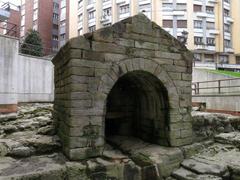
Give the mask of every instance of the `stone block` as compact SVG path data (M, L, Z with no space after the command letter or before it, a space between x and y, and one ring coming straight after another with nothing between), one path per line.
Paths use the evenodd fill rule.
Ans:
M78 148L72 149L69 151L69 155L68 155L71 160L83 160L89 158L100 156L101 156L101 155L103 151L103 147L90 148L88 147L86 148Z
M110 53L125 54L126 52L126 47L117 45L112 43L102 43L93 41L92 44L92 50L98 52L105 52L103 53L107 52Z
M135 47L138 48L144 49L157 50L159 49L159 44L147 42L137 41L135 41Z
M78 36L80 37L76 37L69 40L66 45L68 48L79 49L89 50L90 48L90 44L89 40L88 40L83 36Z
M66 74L70 75L85 76L93 76L94 74L94 68L80 67L72 67L68 69L68 73Z
M134 47L135 43L134 44L134 40L121 38L117 38L114 40L117 45L128 47Z
M170 59L179 60L183 59L182 58L181 54L177 53L173 53L160 51L155 51L155 56L159 58Z

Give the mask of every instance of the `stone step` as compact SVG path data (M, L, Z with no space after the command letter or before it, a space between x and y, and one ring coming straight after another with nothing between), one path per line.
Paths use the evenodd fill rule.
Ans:
M234 145L237 147L240 147L240 133L238 132L232 132L230 133L222 133L218 135L215 136L215 141L219 143L225 144L229 144Z
M178 180L222 180L222 178L217 176L211 175L200 175L193 172L182 167L172 173L172 176Z
M204 159L196 158L189 158L191 159L184 160L181 164L183 167L195 173L200 174L205 174L212 175L220 177L225 177L229 176L229 172L227 166L223 165L213 161L209 161Z

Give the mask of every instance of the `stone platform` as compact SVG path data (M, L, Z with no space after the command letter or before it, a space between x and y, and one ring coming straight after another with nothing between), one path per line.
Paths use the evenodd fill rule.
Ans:
M212 127L218 126L220 130L224 128L229 132L224 132L212 129L209 130L211 136L205 136L202 140L189 145L175 148L165 147L147 143L139 139L133 137L119 136L112 136L108 138L102 156L80 161L69 161L64 155L60 153L61 145L55 135L51 113L52 109L52 104L27 104L19 107L19 113L15 116L3 117L0 122L0 180L30 180L34 179L45 180L107 180L159 180L163 179L172 180L174 179L185 180L231 179L236 180L240 179L240 134L238 130L239 118L227 115L196 112L193 113L193 127L202 122L204 122L199 128L194 130L194 134L197 134Z

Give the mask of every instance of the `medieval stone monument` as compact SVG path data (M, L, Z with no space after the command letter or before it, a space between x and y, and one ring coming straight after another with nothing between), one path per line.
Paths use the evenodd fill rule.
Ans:
M124 20L113 25L79 37L72 39L64 46L53 60L55 67L55 89L54 118L58 129L58 133L63 145L63 150L69 159L74 160L86 159L92 157L101 156L107 139L113 136L133 136L150 143L173 147L189 144L192 142L191 103L191 85L192 61L193 57L186 47L145 16L141 14Z

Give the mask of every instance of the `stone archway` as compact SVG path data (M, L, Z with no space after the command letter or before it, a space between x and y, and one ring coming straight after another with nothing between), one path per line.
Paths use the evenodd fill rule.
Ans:
M169 115L169 105L168 94L166 89L160 80L152 74L141 70L139 71L132 71L124 75L117 80L113 87L108 95L107 100L105 120L105 138L116 135L125 136L132 136L143 139L145 141L152 143L163 145L169 145L168 139Z
M117 129L118 134L133 135L149 142L169 146L179 146L190 144L192 140L191 107L191 83L192 55L184 46L162 29L143 15L140 14L117 23L110 27L104 28L88 34L70 40L53 59L55 75L55 85L54 118L57 125L58 134L63 144L63 151L70 159L75 160L84 159L101 155L105 146L105 128L107 131L107 135L112 134L105 127L105 122L107 122L107 126ZM124 125L117 120L115 127L108 120L118 103L114 98L121 99L120 103L130 106L130 102L124 102L124 99L130 99L134 97L131 103L137 106L130 115L133 117L130 124L137 124L135 128L130 128L131 125L126 126L135 133L130 134L130 130L126 129L126 133L120 130ZM122 87L127 88L128 95L119 91ZM136 94L137 94L143 98L137 98Z

